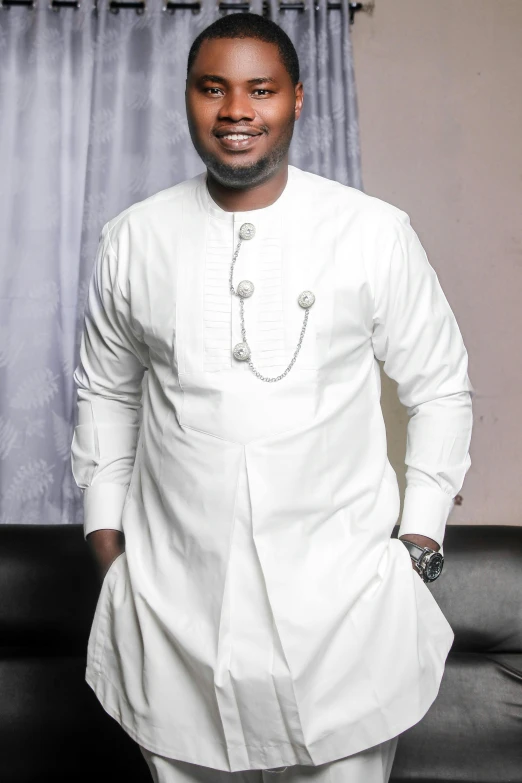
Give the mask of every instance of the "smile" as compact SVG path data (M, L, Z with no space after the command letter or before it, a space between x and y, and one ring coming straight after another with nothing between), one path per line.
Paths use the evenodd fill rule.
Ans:
M228 150L244 150L254 147L263 134L251 135L236 133L228 134L224 136L218 136L216 137L221 146Z

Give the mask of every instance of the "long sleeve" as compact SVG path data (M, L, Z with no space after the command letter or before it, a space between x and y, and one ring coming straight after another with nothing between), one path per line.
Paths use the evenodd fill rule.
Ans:
M127 490L133 470L138 436L141 402L141 382L148 363L147 346L137 341L130 328L128 306L117 280L117 259L110 243L109 223L102 230L87 297L80 351L80 362L73 375L77 390L78 423L74 430L71 452L72 471L77 485L83 490L84 506L84 537L94 530L106 528L122 530L121 517Z
M469 450L472 428L472 398L474 391L468 376L468 357L457 322L433 269L406 213L400 211L395 230L381 242L374 272L374 316L373 345L375 356L382 361L385 373L397 382L399 399L406 408L409 418L407 433L406 464L406 486L403 512L398 535L415 533L433 538L442 547L447 520L456 494L461 490L465 475L471 464Z

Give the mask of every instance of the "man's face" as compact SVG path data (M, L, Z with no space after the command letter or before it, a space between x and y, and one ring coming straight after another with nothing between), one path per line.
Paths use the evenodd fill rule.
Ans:
M273 176L287 159L295 121L300 115L303 99L303 87L301 82L294 86L288 72L281 61L277 45L250 38L204 40L187 78L186 93L186 108L191 137L196 150L212 175L222 186L239 189L260 184ZM240 138L228 138L239 133Z

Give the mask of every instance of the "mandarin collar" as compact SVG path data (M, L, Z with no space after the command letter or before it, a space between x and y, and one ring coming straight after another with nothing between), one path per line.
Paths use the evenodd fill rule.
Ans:
M208 190L207 183L207 171L203 172L200 176L200 193L204 208L212 217L229 222L251 222L255 225L256 221L263 222L272 218L279 214L281 210L290 198L294 183L295 175L294 167L288 164L288 178L284 189L276 201L269 206L252 210L234 211L227 211L220 207L212 198Z

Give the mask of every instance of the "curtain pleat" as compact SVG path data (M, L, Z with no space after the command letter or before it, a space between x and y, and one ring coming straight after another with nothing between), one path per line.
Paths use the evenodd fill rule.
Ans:
M106 221L131 204L203 171L203 165L192 146L185 115L186 62L191 41L220 14L215 0L204 0L199 14L188 11L164 12L159 3L150 3L142 16L128 9L112 15L105 0L100 0L96 16L85 0L79 10L50 11L44 3L31 10L13 7L0 13L0 523L54 524L83 522L82 496L70 472L70 449L75 412L75 393L72 374L77 364L86 294L101 228ZM268 0L269 15L288 33L298 51L306 97L290 150L291 164L362 190L356 99L347 0L341 0L341 10L328 11L326 0L306 4L306 11L280 11L277 0ZM251 11L263 13L263 0L251 0Z

